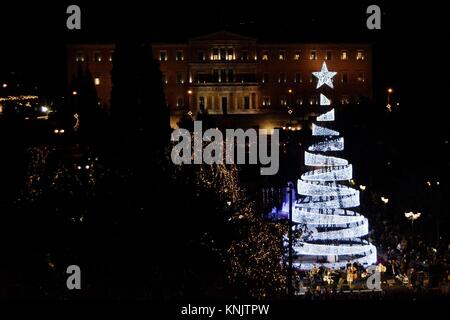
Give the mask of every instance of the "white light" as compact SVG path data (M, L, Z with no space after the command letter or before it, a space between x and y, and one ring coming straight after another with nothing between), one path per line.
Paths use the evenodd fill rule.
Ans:
M41 112L43 113L47 113L49 110L50 109L46 106L41 106Z
M337 131L324 127L319 126L313 123L312 126L312 135L315 136L339 136L340 133Z
M313 154L306 151L305 152L305 165L310 166L340 166L347 165L348 161L344 159L336 157L317 154Z
M90 168L89 164L88 166L87 164L85 167L86 170L89 170Z
M381 201L385 204L387 204L389 201L389 199L384 197L381 197Z
M326 95L320 94L320 105L323 106L327 105L331 105L331 101L325 96Z
M333 139L328 140L311 145L308 149L310 151L317 151L321 152L334 151L343 151L344 149L344 140L341 136L341 138Z
M364 185L360 185L360 189L363 191L366 190L366 186Z
M333 88L332 78L338 73L336 72L329 72L327 68L327 66L325 62L323 62L322 68L320 72L313 72L312 74L316 77L318 78L317 88L321 87L324 84L328 85L331 88Z
M307 181L339 181L348 180L352 179L352 165L347 165L343 166L335 166L331 168L330 167L326 167L306 172L306 173L301 176L301 179Z
M305 181L298 180L297 188L298 194L302 195L313 196L327 196L338 197L356 194L357 190L334 182Z
M80 170L83 168L81 166L77 166L77 169Z

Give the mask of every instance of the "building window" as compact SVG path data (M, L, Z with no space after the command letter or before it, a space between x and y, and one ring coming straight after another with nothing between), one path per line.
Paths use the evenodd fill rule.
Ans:
M167 61L168 59L167 55L167 51L163 50L161 50L159 54L159 60L162 61Z
M317 60L317 51L315 50L311 50L310 53L310 60Z
M286 97L280 97L280 104L281 106L285 106L287 105L287 101Z
M100 84L100 78L99 77L95 77L94 80L94 84L97 86L101 85Z
M182 50L178 50L177 52L176 50L176 61L183 61L184 59L183 51Z
M213 48L211 58L211 60L219 60L220 58L219 53L219 49L217 48Z
M359 50L358 49L356 56L356 60L363 60L365 59L364 52L365 51Z
M357 76L357 81L360 82L365 82L364 72L363 74L363 72L359 72Z
M184 99L181 97L180 96L177 100L177 107L183 107L184 105Z
M318 101L317 96L311 96L310 99L310 105L314 105L318 104Z
M249 109L250 107L250 97L248 96L244 96L243 105L244 105L244 109Z
M341 98L341 104L350 104L350 100L349 96L345 95L344 94Z
M301 98L297 98L296 101L296 105L299 106L303 105L303 99Z
M342 51L341 54L341 60L347 60L348 58L348 51Z
M248 52L246 51L242 51L241 54L241 60L247 61L249 59Z
M295 59L293 60L300 60L300 51L295 51L294 54L293 58Z
M262 54L262 60L268 61L269 59L269 52L267 51L263 51Z
M84 62L85 60L84 53L81 51L80 51L76 53L76 62Z
M325 60L331 60L332 58L332 52L331 51L327 51L325 56Z
M269 75L268 73L264 73L262 79L262 83L269 83Z
M278 60L285 60L286 56L286 52L284 51L279 51L278 58Z
M294 79L294 83L301 83L302 81L301 74L299 73L295 73Z
M96 62L100 62L102 61L102 57L100 52L97 51L95 52L94 53L93 61Z
M344 73L341 73L341 82L345 84L348 83L348 74L346 72L342 72Z
M179 84L184 84L184 77L182 73L177 73L176 76L176 83Z
M199 51L198 54L198 60L200 61L204 61L206 60L206 56L204 51Z
M114 53L114 51L110 51L109 58L109 62L112 62Z
M228 60L235 60L234 49L232 48L228 48Z
M205 97L201 96L198 99L198 105L201 110L206 108Z
M168 83L166 74L162 74L162 82L163 84L167 84Z
M309 79L309 82L312 83L314 82L316 78L315 77L311 72Z
M271 105L270 98L271 97L263 97L262 105L265 106L269 106Z
M281 73L279 74L278 83L286 83L286 75L285 73Z
M220 60L226 60L227 58L227 49L223 48L221 48L220 51Z

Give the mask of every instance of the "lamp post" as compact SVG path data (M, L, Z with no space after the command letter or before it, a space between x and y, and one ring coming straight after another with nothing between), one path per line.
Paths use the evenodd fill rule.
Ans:
M291 296L293 295L293 284L292 280L293 274L293 242L292 221L292 206L293 198L292 196L293 186L291 182L288 182L288 185L287 190L289 193L289 206L288 227L289 227L288 232L289 247L288 266L288 295Z
M393 89L392 88L388 88L387 91L387 103L386 108L390 111L392 111L392 108L390 104L390 96L393 92Z
M405 212L405 214L404 214L407 219L411 221L412 231L412 243L414 246L414 221L420 218L421 214L420 212L415 213L411 211L412 212Z

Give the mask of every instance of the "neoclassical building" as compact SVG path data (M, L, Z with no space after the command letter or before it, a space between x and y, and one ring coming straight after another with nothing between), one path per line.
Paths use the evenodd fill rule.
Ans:
M167 104L172 116L174 124L181 113L189 110L194 113L204 107L211 114L233 116L238 119L237 115L248 115L245 119L251 125L260 125L264 127L275 127L280 125L294 113L288 110L309 110L306 115L313 111L318 102L317 92L312 72L319 71L324 60L330 69L339 73L333 80L334 88L331 98L336 102L343 105L358 101L361 97L372 98L372 57L371 46L367 44L345 43L260 43L256 39L224 31L190 39L185 43L153 43L152 48L155 59L159 59L164 83ZM112 54L115 46L111 44L73 44L68 46L68 72L69 80L77 73L79 63L87 63L94 79L99 97L103 106L108 109L111 87Z

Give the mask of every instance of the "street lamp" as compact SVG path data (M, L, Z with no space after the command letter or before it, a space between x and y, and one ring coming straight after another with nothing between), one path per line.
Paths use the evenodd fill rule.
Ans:
M388 88L387 93L387 103L386 107L389 111L393 111L392 110L390 103L390 96L393 92L393 89L392 88Z
M420 212L415 213L411 211L412 212L405 212L405 214L404 214L407 219L411 221L412 235L412 242L414 245L414 221L420 218L421 214Z

